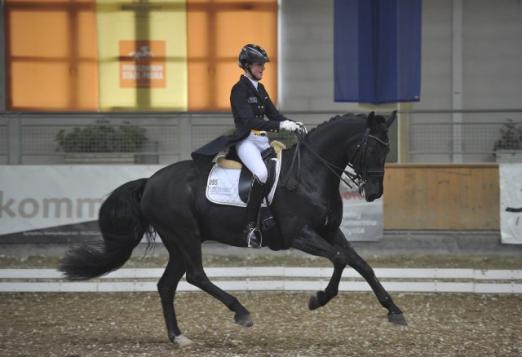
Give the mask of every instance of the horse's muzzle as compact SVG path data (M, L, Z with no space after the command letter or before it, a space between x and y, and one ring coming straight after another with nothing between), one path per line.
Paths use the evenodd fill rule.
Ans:
M368 182L361 188L361 193L367 202L371 202L381 197L383 192L382 185L375 185Z
M371 194L367 196L365 196L365 198L367 202L371 202L379 198L382 195L376 194Z

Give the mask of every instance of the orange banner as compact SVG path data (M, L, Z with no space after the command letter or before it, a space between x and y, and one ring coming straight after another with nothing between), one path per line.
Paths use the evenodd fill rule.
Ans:
M255 43L266 49L271 59L267 65L263 82L273 100L277 101L277 0L145 0L141 1L123 0L116 2L109 0L5 0L7 70L7 105L9 110L49 111L148 110L199 111L228 111L230 90L243 71L237 66L237 56L242 46L248 43Z
M95 0L63 0L45 1L7 0L5 10L7 32L6 37L7 69L7 105L9 110L51 110L67 110L81 111L98 109L98 68Z

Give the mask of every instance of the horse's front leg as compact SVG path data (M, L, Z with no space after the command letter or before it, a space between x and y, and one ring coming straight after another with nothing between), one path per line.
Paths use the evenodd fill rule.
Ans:
M382 306L388 310L388 318L390 322L401 325L407 325L406 319L400 309L393 301L391 297L376 277L374 271L364 259L359 256L349 243L340 229L339 229L335 237L334 242L335 246L342 250L348 265L355 269L368 283Z
M292 247L312 255L324 257L330 260L334 266L334 271L328 285L324 291L319 291L314 295L311 296L308 305L311 311L325 305L334 297L338 294L338 288L346 262L344 256L339 249L335 247L327 241L312 229L308 227L305 227L298 238L293 241Z

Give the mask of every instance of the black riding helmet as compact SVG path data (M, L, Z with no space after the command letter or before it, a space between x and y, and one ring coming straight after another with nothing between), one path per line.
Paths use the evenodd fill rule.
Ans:
M241 50L239 56L239 63L240 67L244 69L248 69L247 65L249 64L258 63L263 64L270 61L268 56L265 50L258 46L254 44L246 44Z

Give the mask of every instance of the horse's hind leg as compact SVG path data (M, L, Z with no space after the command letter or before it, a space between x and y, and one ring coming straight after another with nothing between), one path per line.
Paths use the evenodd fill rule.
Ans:
M389 294L384 288L375 275L374 271L364 259L360 257L347 241L340 229L339 228L334 242L337 247L341 248L346 258L348 264L358 272L368 283L382 306L388 310L388 318L390 322L401 325L407 325L406 319L404 317L402 312L399 307L397 307Z
M174 305L174 300L177 287L179 281L185 272L185 268L182 256L180 252L167 244L166 245L169 251L169 262L164 272L157 285L163 310L163 313L167 329L168 336L171 342L175 343L181 346L185 346L191 344L190 340L182 335L177 323L176 315Z
M206 292L219 300L232 311L235 313L234 318L236 323L245 327L249 327L253 325L249 311L233 296L224 291L210 281L204 271L202 264L202 258L201 245L200 241L192 237L192 239L187 239L183 241L183 252L185 260L186 272L186 281Z
M313 255L327 258L334 264L334 272L325 290L316 292L316 294L311 296L309 300L309 309L313 310L325 305L338 294L338 288L342 275L342 273L346 265L344 255L340 252L339 248L335 247L314 231L306 226L299 236L292 242L292 247Z

